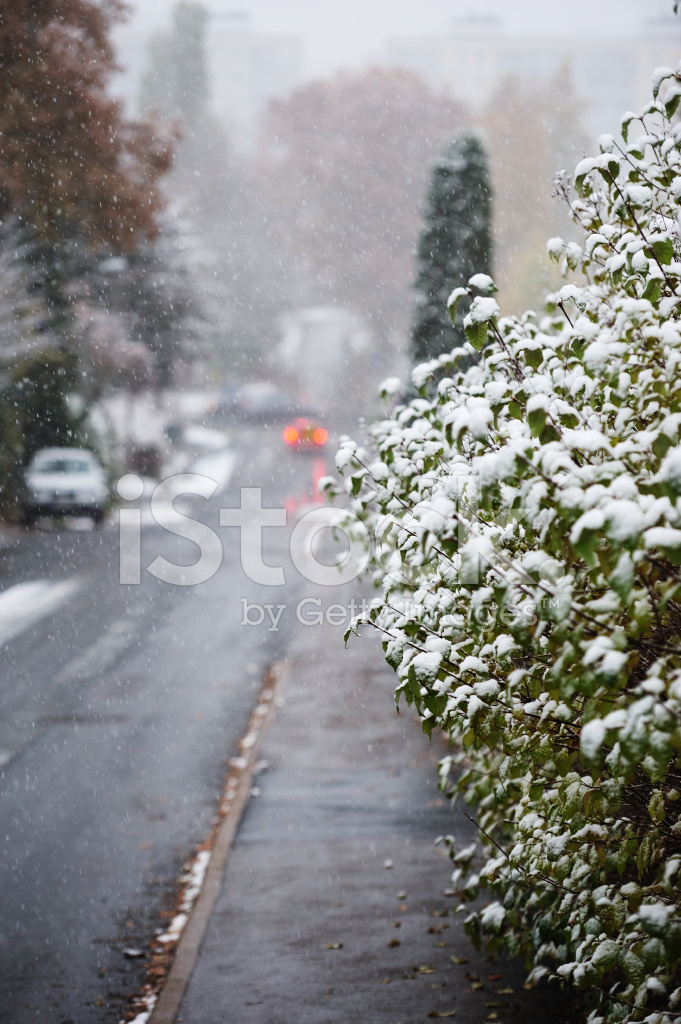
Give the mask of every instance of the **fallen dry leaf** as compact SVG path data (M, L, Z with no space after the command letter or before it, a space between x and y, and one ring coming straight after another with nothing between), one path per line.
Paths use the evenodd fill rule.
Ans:
M395 948L400 946L401 945L400 940L396 939L392 939L387 943L387 947L390 948Z
M434 1018L445 1018L454 1017L456 1010L443 1011L431 1010L427 1015L427 1017Z
M334 943L326 943L326 947L324 948L334 950L343 948L343 943L341 942L336 942Z
M495 974L493 975L488 975L488 980L491 981L495 981L504 979L502 974Z
M457 965L464 965L469 963L469 959L465 957L460 957L453 955L450 958L451 962Z

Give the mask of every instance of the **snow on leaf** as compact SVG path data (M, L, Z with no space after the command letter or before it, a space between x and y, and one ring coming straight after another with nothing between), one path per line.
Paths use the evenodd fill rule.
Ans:
M617 500L606 503L602 508L604 519L604 529L607 536L614 542L623 543L635 540L642 531L645 525L645 516L639 504L633 501L623 500Z
M608 450L610 446L608 438L600 431L595 430L577 429L565 429L562 433L562 439L566 446L571 449L594 453L603 450Z
M606 939L597 946L592 955L592 963L601 974L613 967L619 957L620 948L618 944L612 940Z
M656 479L667 485L670 494L675 497L681 495L681 449L675 449L668 454L662 463Z
M654 527L645 531L644 538L644 543L647 548L658 548L669 553L677 554L681 553L681 530L670 527Z
M396 377L388 377L379 385L379 392L382 397L394 396L400 392L402 385L400 378Z
M436 651L418 653L411 662L418 681L423 685L431 685L436 681L442 659L442 655Z
M674 73L672 69L666 66L662 66L655 68L651 77L653 96L657 98L662 82L667 79L674 76Z
M473 287L482 292L487 293L494 292L498 290L493 280L489 275L479 273L472 276L469 280L469 286Z
M354 450L347 448L341 448L336 453L335 458L335 462L337 469L341 470L351 463L354 455Z
M499 306L495 299L487 297L479 296L473 300L467 319L473 324L482 324L487 323L495 318L499 313Z
M580 742L581 749L584 756L589 763L595 761L599 756L606 732L604 724L600 719L593 719L582 727Z
M494 902L488 906L482 911L481 918L481 923L484 930L488 932L497 933L501 928L506 916L506 912L503 906L499 902Z

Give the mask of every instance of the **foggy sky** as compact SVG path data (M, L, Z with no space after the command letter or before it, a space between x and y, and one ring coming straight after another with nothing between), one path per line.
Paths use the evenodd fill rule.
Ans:
M253 28L258 31L288 32L303 35L305 40L307 75L324 75L342 66L362 64L379 55L385 38L390 35L436 33L446 31L454 19L471 13L496 15L502 19L506 31L515 34L576 34L580 32L630 34L636 33L644 21L654 16L672 14L672 0L568 0L463 0L202 0L211 12L244 11L251 16ZM116 33L121 62L135 72L147 39L153 31L168 26L174 0L138 0L131 4L132 16Z

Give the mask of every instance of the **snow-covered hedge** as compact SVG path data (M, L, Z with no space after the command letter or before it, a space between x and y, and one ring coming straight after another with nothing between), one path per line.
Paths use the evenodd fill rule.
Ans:
M452 312L460 294L474 297L466 319L467 345L413 371L420 396L372 428L371 454L346 438L337 458L355 507L376 536L374 569L384 588L372 617L383 635L386 657L398 674L397 695L416 705L426 730L443 729L460 750L442 766L443 780L458 759L455 787L476 807L483 861L472 850L452 851L460 890L472 898L485 886L494 902L466 920L472 936L530 955L535 979L550 972L591 995L591 1021L681 1022L681 236L681 125L670 123L681 97L681 70L655 72L654 99L640 117L628 113L623 121L624 146L608 135L601 138L599 155L578 164L573 212L585 235L583 246L553 238L547 247L574 280L548 299L548 315L500 316L491 280L480 274L452 294ZM464 372L456 364L470 364L471 346L481 354L479 363Z

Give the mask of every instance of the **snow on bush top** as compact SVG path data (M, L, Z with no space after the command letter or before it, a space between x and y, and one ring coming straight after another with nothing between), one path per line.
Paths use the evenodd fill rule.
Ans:
M548 250L573 280L548 298L547 315L502 316L494 299L475 297L465 321L467 343L414 372L421 396L372 427L381 472L373 479L364 452L349 444L341 460L355 509L372 527L378 541L373 564L384 595L371 616L383 635L387 659L399 675L397 693L416 705L428 732L438 726L460 745L464 770L455 785L475 805L487 859L462 888L471 897L485 884L497 902L467 920L472 936L531 953L535 978L549 972L594 995L593 1021L681 1021L681 915L679 883L681 864L681 298L681 126L669 123L681 96L681 70L657 70L654 98L639 118L629 112L623 122L623 143L602 136L599 154L577 166L572 213L585 232L582 246L552 238ZM459 297L493 286L476 278L449 298L452 318ZM468 367L473 349L482 355L475 366Z

